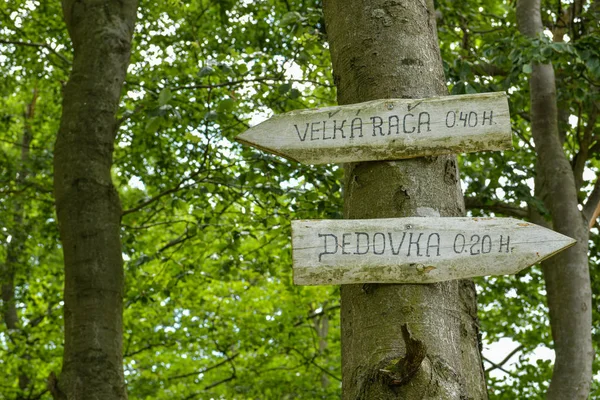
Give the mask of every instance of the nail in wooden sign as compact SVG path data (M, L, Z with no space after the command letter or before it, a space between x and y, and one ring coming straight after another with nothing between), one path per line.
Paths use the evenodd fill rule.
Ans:
M575 240L543 227L510 218L436 218L414 217L408 218L362 220L292 220L293 263L294 283L298 285L331 285L361 283L429 283L482 276L514 274L527 267L535 264L575 244Z
M510 120L507 96L501 92L491 93L438 97L423 99L398 99L380 100L335 107L299 110L277 115L253 127L236 137L236 141L306 164L319 164L401 159L444 154L453 154L491 150L504 150L512 148Z

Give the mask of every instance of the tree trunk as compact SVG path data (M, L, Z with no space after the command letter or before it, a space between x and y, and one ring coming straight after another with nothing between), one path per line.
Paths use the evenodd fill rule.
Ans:
M557 103L554 71L552 64L533 64L530 86L532 132L538 158L537 167L536 189L551 214L554 230L578 240L576 245L543 263L544 276L546 283L552 333L555 345L556 357L552 379L547 396L548 400L579 399L588 399L591 384L593 352L591 333L591 291L588 261L588 222L579 209L575 180L571 166L563 150L559 136ZM539 0L519 0L517 4L517 19L520 32L532 38L537 37L543 30Z
M472 281L451 281L432 285L392 285L386 284L344 285L341 289L343 399L488 399L479 348L475 290ZM325 18L339 103L346 104L384 98L420 98L447 94L437 38L433 1L396 1L324 0ZM357 163L345 165L344 213L346 218L370 218L424 216L464 216L464 207L455 156L439 156L400 161Z
M116 117L121 91L128 65L137 5L135 0L107 0L101 1L79 0L62 0L64 17L74 48L73 68L64 92L62 116L54 154L54 190L65 265L64 315L65 333L63 368L57 384L51 375L49 386L55 398L78 399L127 399L122 366L122 331L123 265L119 231L120 227L121 205L111 179L112 156L117 126Z

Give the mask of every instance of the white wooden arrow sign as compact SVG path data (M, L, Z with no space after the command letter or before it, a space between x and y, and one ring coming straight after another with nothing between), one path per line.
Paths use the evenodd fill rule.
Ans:
M278 115L251 128L235 138L240 142L306 164L319 164L401 159L432 155L449 154L489 150L503 150L512 148L510 120L507 97L503 92L440 97L421 99L401 99L379 100L343 106L316 109L298 110Z
M415 217L409 218L362 220L304 220L292 221L293 260L294 282L299 285L315 285L365 283L429 283L480 276L512 274L537 263L575 244L575 240L540 226L510 218L434 218Z

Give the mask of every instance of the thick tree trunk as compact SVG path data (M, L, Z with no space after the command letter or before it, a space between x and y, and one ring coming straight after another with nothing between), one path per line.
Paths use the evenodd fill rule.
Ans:
M342 329L343 399L486 399L487 395L478 342L478 325L474 284L470 281L453 281L430 285L342 285ZM346 104L383 98L418 98L447 94L437 38L433 1L324 0L324 9L339 104ZM455 156L440 156L401 161L358 163L345 165L345 218L370 218L420 216L460 216L465 213Z
M115 118L128 65L137 5L136 0L62 0L64 16L74 49L73 70L64 91L63 108L60 128L55 146L54 167L54 190L65 264L64 320L65 324L65 343L62 373L57 384L51 379L50 388L55 398L78 399L127 399L122 366L122 320L123 268L119 231L121 212L120 200L111 180L112 156L117 124Z
M579 209L575 180L571 166L563 150L559 134L554 70L551 64L533 64L530 86L532 133L538 155L536 189L550 212L554 230L578 240L576 245L543 263L544 275L546 283L552 333L555 345L556 359L551 383L547 396L549 400L578 399L587 399L591 385L593 353L591 333L591 291L588 261L588 222ZM543 31L540 8L540 0L519 0L517 4L517 19L520 32L534 39Z

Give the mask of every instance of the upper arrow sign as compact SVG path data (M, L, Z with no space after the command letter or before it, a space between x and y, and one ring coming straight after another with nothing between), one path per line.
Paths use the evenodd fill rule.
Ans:
M409 218L362 220L340 220L292 221L294 283L301 285L351 284L356 283L429 283L480 276L512 274L541 261L574 244L575 240L540 226L509 218L434 218L414 217Z
M238 141L305 164L318 164L403 159L424 156L491 150L503 150L512 148L510 120L507 97L504 93L486 93L481 94L439 97L424 99L399 99L381 100L328 108L300 110L278 115L251 128L237 137Z

